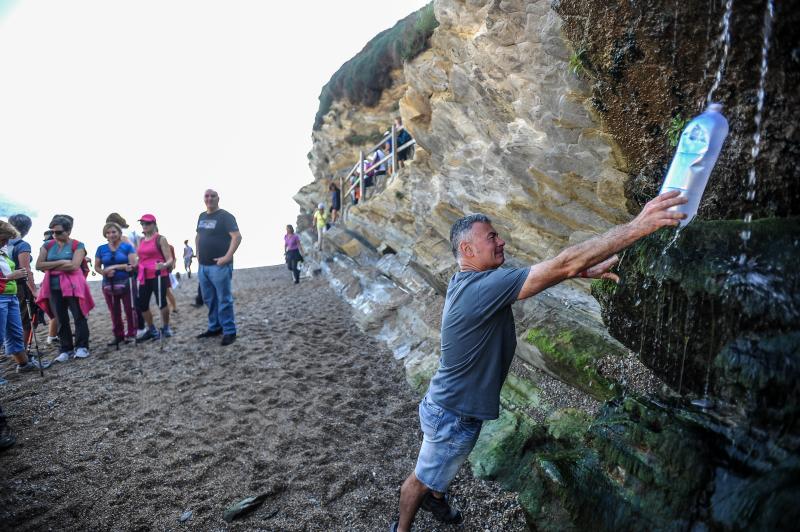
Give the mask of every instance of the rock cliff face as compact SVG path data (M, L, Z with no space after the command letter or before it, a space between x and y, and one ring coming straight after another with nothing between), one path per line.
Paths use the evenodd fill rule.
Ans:
M699 66L714 57L721 7L650 1L617 7L596 1L436 1L433 6L438 24L427 49L397 70L375 106L337 99L314 132L310 164L316 180L294 196L302 208L297 227L306 230L315 204L327 200L327 182L348 172L362 150L376 141L399 111L418 144L413 162L395 175L378 182L365 202L348 208L345 221L327 231L323 253L310 253L308 272L321 272L353 307L360 326L385 341L405 364L409 383L423 393L438 363L441 310L447 282L455 267L448 240L451 223L466 213L489 214L507 244L508 265L521 265L552 257L563 248L629 219L644 199L652 196L672 152L665 134L678 115L694 115L708 88ZM800 257L795 220L775 218L754 224L759 243L748 252L753 269L732 271L727 256L739 256L740 223L695 224L680 238L661 233L626 253L620 268L625 282L617 288L597 284L591 297L587 283L569 281L515 306L518 340L517 358L502 393L501 419L487 424L470 460L475 471L517 490L534 528L712 528L783 527L800 517L788 501L799 496L800 434L797 421L798 277L792 273L779 291L773 284L784 265ZM770 101L774 104L758 169L765 190L778 193L745 205L739 199L750 160L742 155L752 134L752 98L737 98L731 82L750 88L758 75L749 59L761 39L757 31L732 54L720 92L734 126L728 141L700 217L738 217L743 210L770 217L796 214L799 190L791 174L798 161L790 112L799 97L781 82L796 77L787 31L798 15L780 8L775 23ZM733 14L733 29L756 21L764 6L751 3ZM770 313L768 301L778 293L781 309ZM303 244L311 250L316 233L305 231Z

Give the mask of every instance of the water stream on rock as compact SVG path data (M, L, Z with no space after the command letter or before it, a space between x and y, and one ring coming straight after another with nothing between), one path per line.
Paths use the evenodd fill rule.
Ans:
M744 222L748 225L741 233L744 249L739 262L743 267L747 261L746 251L748 242L751 236L750 225L752 221L752 204L755 199L757 179L756 164L760 151L763 123L763 111L765 96L766 77L768 69L768 58L774 14L774 0L767 0L763 24L763 37L761 55L760 71L755 118L755 130L753 136L753 145L751 151L751 166L748 174L746 198L748 210L744 217Z
M721 24L722 30L718 41L722 46L722 54L717 71L714 77L714 81L706 99L706 107L713 102L713 95L719 86L723 76L729 53L731 40L730 33L730 21L732 13L733 0L727 0L725 10Z

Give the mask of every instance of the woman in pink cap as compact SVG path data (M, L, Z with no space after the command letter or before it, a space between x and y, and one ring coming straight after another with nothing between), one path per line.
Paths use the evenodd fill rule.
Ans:
M151 214L145 214L139 219L144 237L139 241L137 253L139 258L138 269L139 299L138 304L144 318L148 330L136 342L141 342L153 339L158 339L163 334L165 338L172 337L172 332L169 326L169 309L167 303L166 291L169 284L168 271L174 262L167 239L158 233L155 216ZM156 299L161 311L162 325L161 332L156 328L153 321L153 316L149 309L150 300L152 293L156 293Z

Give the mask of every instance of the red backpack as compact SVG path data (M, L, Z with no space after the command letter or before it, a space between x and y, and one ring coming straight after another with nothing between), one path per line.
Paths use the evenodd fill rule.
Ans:
M86 256L84 256L83 260L80 266L80 268L85 278L89 278L88 277L90 270L89 264ZM47 242L45 246L46 251L49 252L52 248L58 242L54 239ZM71 246L73 255L77 249L79 242L73 239Z
M166 263L169 259L165 257L162 251L160 246L163 236L159 234L156 243L156 247L164 262ZM170 243L168 246L172 256L173 262L172 266L166 270L171 273L175 267L175 260L174 262L175 252L174 248Z

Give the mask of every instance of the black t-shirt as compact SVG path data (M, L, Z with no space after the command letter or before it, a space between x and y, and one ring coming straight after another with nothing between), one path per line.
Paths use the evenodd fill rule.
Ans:
M212 259L224 256L227 252L229 248L231 240L230 233L239 230L235 217L223 209L220 209L210 214L204 212L199 215L197 226L198 242L198 260L200 265L212 265L216 264Z

